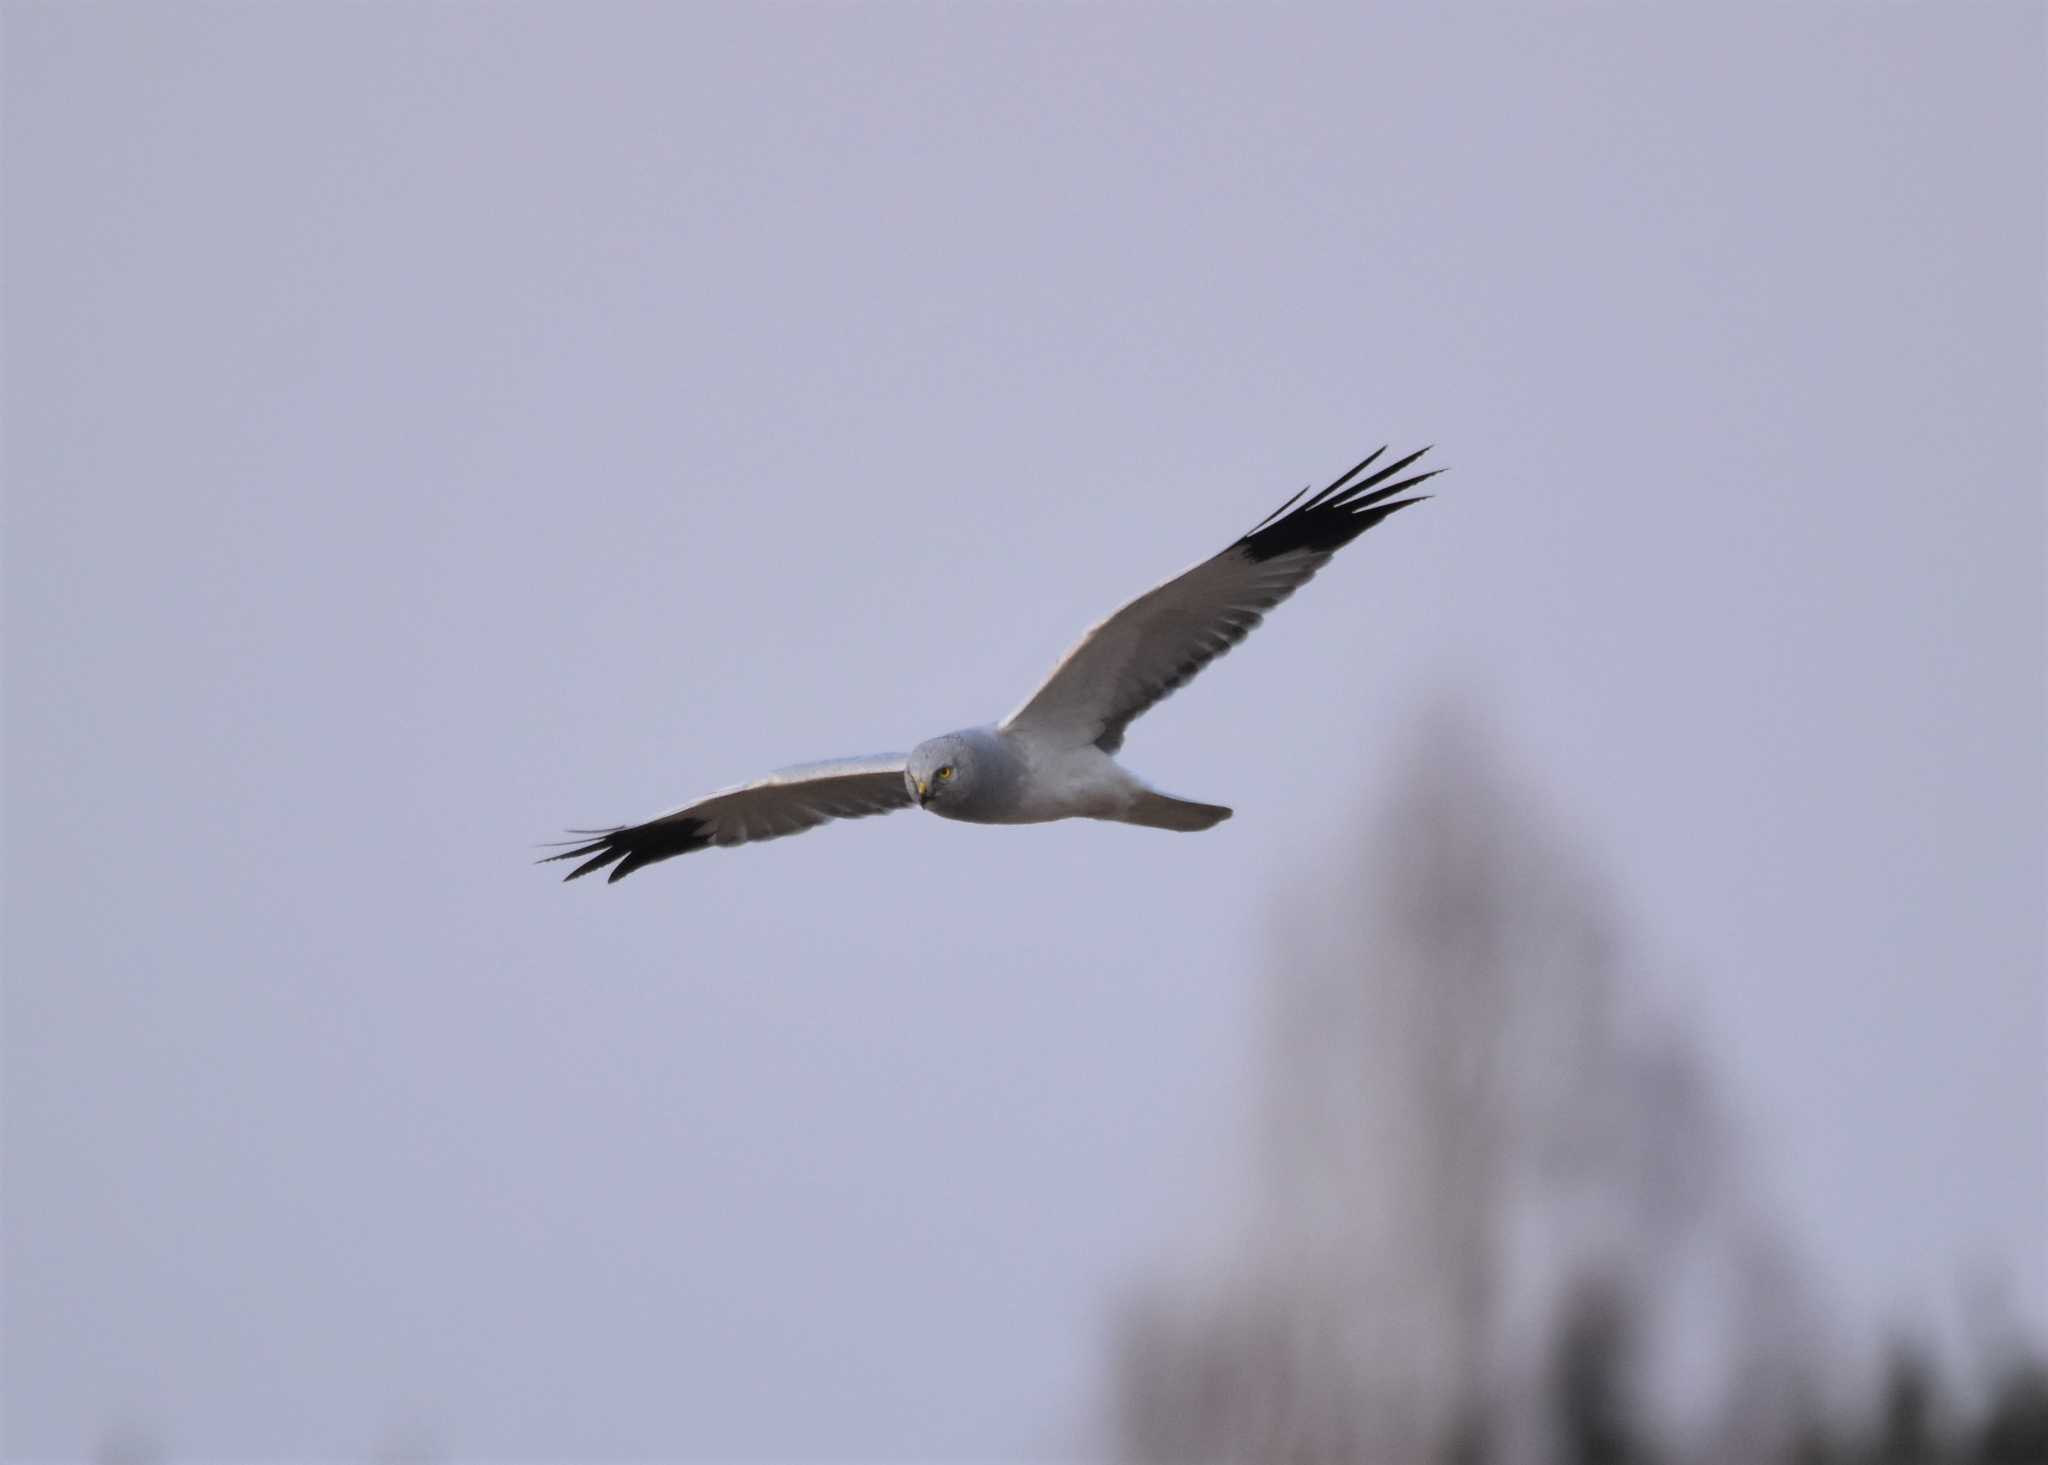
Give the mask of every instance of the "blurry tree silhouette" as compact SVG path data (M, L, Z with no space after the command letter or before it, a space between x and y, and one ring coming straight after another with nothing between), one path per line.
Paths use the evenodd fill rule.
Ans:
M1596 1280L1583 1285L1568 1302L1556 1340L1551 1389L1556 1408L1555 1435L1560 1459L1570 1465L1642 1465L1650 1456L1637 1436L1640 1414L1630 1373L1637 1355L1631 1334L1634 1324L1627 1295L1608 1283Z
M1987 1465L2040 1465L2048 1460L2048 1369L2037 1357L2012 1359L1995 1383L1978 1420L1952 1420L1927 1353L1903 1340L1892 1349L1883 1378L1873 1397L1867 1423L1839 1423L1833 1428L1811 1418L1787 1458L1788 1465Z
M1902 1342L1893 1347L1882 1392L1882 1427L1871 1454L1873 1465L1927 1465L1944 1457L1935 1437L1937 1387L1929 1360L1910 1344Z
M2035 1465L2048 1460L2048 1369L2038 1361L2021 1361L2011 1364L1997 1386L1970 1451L1979 1465Z
M1726 1127L1702 1062L1676 1031L1651 1019L1637 993L1641 976L1604 892L1562 838L1515 792L1481 738L1453 713L1425 728L1364 848L1286 897L1270 981L1263 1106L1248 1213L1229 1261L1188 1285L1155 1287L1124 1315L1114 1392L1116 1437L1130 1458L1501 1462L1645 1460L1636 1373L1681 1324L1683 1281L1720 1297L1723 1417L1744 1416L1736 1447L1752 1459L1780 1451L1791 1431L1796 1359L1810 1335L1789 1265L1740 1192Z

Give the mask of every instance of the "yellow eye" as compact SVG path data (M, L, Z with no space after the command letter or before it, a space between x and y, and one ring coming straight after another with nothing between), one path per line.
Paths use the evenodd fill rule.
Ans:
M939 768L936 775L940 781L950 781L954 776L955 769L950 765Z

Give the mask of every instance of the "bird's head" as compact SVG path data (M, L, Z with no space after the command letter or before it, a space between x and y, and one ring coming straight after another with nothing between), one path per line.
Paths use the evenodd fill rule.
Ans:
M910 754L905 770L906 787L920 807L958 798L971 779L975 753L969 741L958 734L947 734L919 744Z

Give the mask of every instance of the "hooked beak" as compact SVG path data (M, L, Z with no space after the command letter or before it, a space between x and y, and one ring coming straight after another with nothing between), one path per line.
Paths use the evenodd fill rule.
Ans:
M915 786L917 801L921 808L928 802L929 793L927 781L922 780L915 780Z

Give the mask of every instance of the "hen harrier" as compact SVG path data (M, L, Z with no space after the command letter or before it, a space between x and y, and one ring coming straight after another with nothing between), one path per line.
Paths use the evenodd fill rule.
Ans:
M1398 478L1427 448L1359 478L1386 451L1383 447L1303 503L1304 489L1222 552L1138 597L1088 631L1026 702L1001 723L948 733L897 753L794 766L634 825L576 832L575 846L544 860L581 859L565 880L611 866L610 882L652 863L715 845L730 846L799 833L834 819L866 817L916 805L945 818L982 823L1034 823L1081 816L1177 831L1204 831L1232 815L1230 808L1171 797L1152 789L1113 759L1131 722L1241 640L1345 545L1386 517L1427 497L1395 498L1435 473Z

